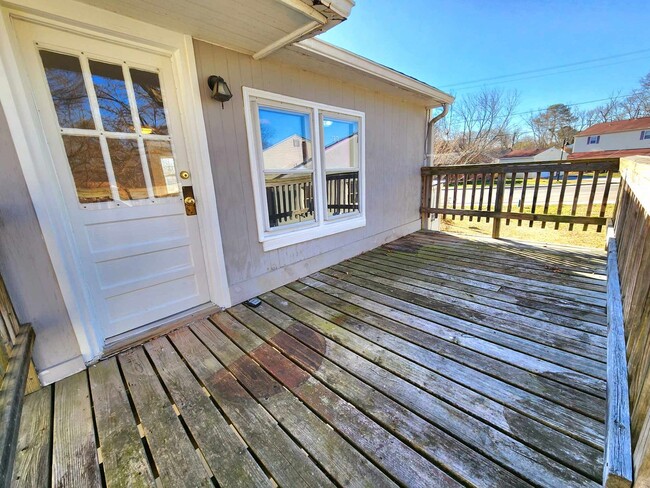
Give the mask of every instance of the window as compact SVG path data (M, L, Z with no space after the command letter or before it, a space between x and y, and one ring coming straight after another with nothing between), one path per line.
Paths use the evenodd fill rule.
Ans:
M85 209L93 209L156 203L161 198L179 197L180 191L172 149L171 139L168 131L160 81L157 73L145 71L122 64L109 63L80 56L41 50L40 55L58 122L65 150L80 206Z
M600 136L588 136L587 143L588 145L593 144L598 144L600 140Z
M650 138L650 130L643 130L645 131L641 131L641 135L640 140L649 140Z
M364 202L364 113L333 107L244 87L244 96L259 237L265 251L352 229L365 225Z

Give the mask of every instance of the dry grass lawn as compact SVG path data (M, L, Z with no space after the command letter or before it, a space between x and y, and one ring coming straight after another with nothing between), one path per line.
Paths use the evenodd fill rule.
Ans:
M501 226L501 237L519 240L551 243L594 248L604 249L606 229L604 225L599 233L596 225L589 225L587 231L583 230L584 226L580 224L574 225L573 230L569 230L569 224L561 223L558 230L555 230L555 224L548 221L544 229L541 222L534 222L532 228L529 221L521 221L521 226L517 220L511 220L509 226L503 218ZM448 215L441 223L440 231L487 236L491 236L492 228L492 219L488 224L483 217L479 223L475 216L471 222L466 215L461 221L459 215L453 219ZM587 205L578 205L576 215L586 215ZM614 204L607 205L605 217L611 217L614 210ZM557 206L550 206L548 214L557 214ZM563 209L562 214L566 215L570 213L571 207ZM592 215L598 215L599 205L592 211ZM530 207L524 207L524 213L530 213Z

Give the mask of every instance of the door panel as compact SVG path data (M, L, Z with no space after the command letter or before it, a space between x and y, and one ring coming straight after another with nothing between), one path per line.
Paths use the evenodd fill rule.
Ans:
M51 149L58 181L51 181L51 191L60 193L65 200L79 255L78 264L92 301L100 335L106 339L209 302L209 294L199 226L197 216L186 216L182 196L182 185L191 185L191 179L181 180L178 173L189 168L170 58L161 55L15 19L16 30L46 137Z

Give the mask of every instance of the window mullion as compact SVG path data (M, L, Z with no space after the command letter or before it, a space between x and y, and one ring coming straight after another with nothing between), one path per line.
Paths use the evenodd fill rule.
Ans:
M314 142L314 146L312 150L312 155L314 162L314 194L316 217L316 221L319 226L324 225L326 212L325 207L326 204L324 193L324 181L322 162L322 150L321 133L320 112L318 108L313 107L313 125L312 129Z
M120 202L121 200L117 183L113 168L109 150L105 135L100 109L95 90L89 63L87 57L82 53L79 59L90 106L96 128L100 133L99 140L110 189L113 201Z
M137 135L137 139L138 147L143 174L147 190L148 199L154 200L155 199L149 166L146 155L140 119L136 101L135 93L129 69L125 62L122 67L125 84L135 131Z

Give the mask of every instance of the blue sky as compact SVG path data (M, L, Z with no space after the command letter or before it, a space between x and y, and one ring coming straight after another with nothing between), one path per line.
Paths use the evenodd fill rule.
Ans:
M401 2L382 0L358 0L349 19L319 38L403 72L458 96L464 92L479 89L481 85L518 89L522 98L517 112L540 109L554 103L570 104L602 99L618 93L626 94L636 87L640 78L650 71L650 8L646 2L630 1L577 0L549 1L409 0ZM559 65L571 65L564 68L469 84L467 82L551 67ZM580 104L579 108L588 108L599 103ZM596 62L584 62L595 59L603 59Z

